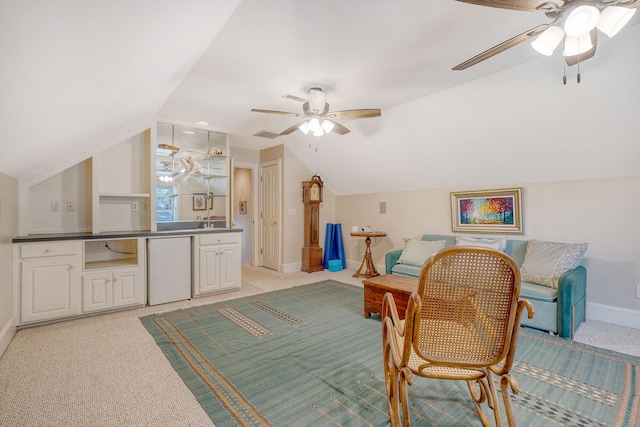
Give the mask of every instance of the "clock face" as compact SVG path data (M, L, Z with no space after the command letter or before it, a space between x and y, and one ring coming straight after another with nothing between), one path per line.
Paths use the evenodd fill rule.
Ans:
M314 183L311 187L310 192L310 200L320 200L320 189L319 185Z

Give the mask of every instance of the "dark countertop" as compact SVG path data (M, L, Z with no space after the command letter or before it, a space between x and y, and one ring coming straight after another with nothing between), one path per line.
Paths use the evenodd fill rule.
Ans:
M64 233L40 234L35 234L27 236L19 236L12 239L13 243L39 242L48 241L73 240L85 240L108 239L143 237L155 237L176 236L223 233L234 232L242 232L244 229L212 228L196 228L192 229L186 229L164 230L155 232L147 231L135 231L113 232L107 232L95 234L88 232Z

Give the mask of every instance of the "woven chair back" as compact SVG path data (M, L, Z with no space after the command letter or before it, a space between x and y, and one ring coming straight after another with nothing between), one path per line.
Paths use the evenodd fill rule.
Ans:
M504 253L489 249L465 247L450 247L437 252L423 266L419 283L419 294L423 303L413 339L415 352L432 363L453 366L490 366L502 361L508 349L515 319L520 286L520 272L514 261Z

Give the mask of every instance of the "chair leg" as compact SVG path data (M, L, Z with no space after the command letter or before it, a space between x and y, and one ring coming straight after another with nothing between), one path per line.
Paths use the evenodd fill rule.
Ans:
M491 424L483 409L482 405L486 400L489 407L493 408L496 402L491 400L493 399L491 389L492 388L486 378L481 378L476 380L467 381L467 385L475 407L479 417L484 427L490 427Z
M507 417L507 421L509 426L516 426L516 423L511 397L512 392L516 394L519 392L519 385L516 378L508 374L503 374L500 381L501 385L501 391Z
M383 349L384 365L384 379L387 390L387 402L389 405L389 417L391 421L391 425L395 427L400 425L400 406L399 383L398 370L394 361L393 360L391 345L388 340L385 340Z
M403 425L406 427L410 427L411 424L410 419L410 414L408 394L408 386L411 386L413 383L413 375L409 368L405 367L400 370L399 375L399 384L400 400L402 404Z
M398 371L392 356L392 350L391 343L384 336L383 349L383 356L384 374L389 412L391 424L395 427L400 425L399 408L399 380Z

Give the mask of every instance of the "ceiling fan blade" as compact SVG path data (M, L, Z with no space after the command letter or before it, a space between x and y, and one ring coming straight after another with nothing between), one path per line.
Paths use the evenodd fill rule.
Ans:
M347 110L331 112L326 115L327 118L332 119L351 119L368 118L377 117L381 116L381 109L357 109L355 110Z
M636 8L640 7L640 1L636 0L631 0L629 1L622 1L616 4L618 6L630 8Z
M539 11L545 13L551 11L561 9L566 2L563 0L554 0L550 1L544 0L456 0L465 3L496 8L535 12Z
M283 98L291 99L296 101L303 102L307 102L307 99L302 98L294 95L289 94L285 94L284 96L283 94Z
M344 126L332 120L329 120L330 122L334 124L333 130L331 131L340 135L344 135L350 132L350 130Z
M590 32L591 42L593 46L591 49L579 55L565 56L565 61L568 66L572 66L591 58L595 55L597 44L597 32L595 28Z
M302 121L286 129L279 134L280 136L288 135L298 130L299 126L306 122L307 121Z
M460 64L454 67L453 70L463 70L479 63L516 45L526 40L539 34L547 28L551 24L542 24L518 35L487 50Z
M253 112L265 113L272 114L286 115L293 116L302 117L305 115L303 114L298 113L286 112L273 110L255 109L250 110Z

